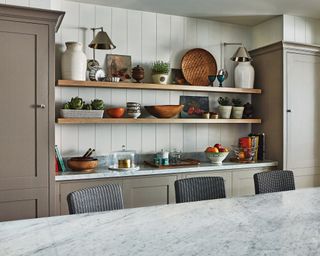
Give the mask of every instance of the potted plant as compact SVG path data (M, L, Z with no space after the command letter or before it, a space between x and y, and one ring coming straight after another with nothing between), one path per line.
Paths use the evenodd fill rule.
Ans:
M241 99L237 98L236 99L232 99L232 105L233 103L232 112L232 118L239 119L241 119L243 115L244 109L244 107Z
M219 113L221 118L224 119L229 119L231 114L232 108L232 106L229 98L227 97L219 97L218 101L219 105Z
M74 97L68 102L64 104L62 109L61 110L61 116L64 118L101 118L103 117L104 109L104 104L103 100L98 99L94 99L90 104L85 104L85 103L82 98L78 97Z
M155 61L152 66L152 78L154 83L159 84L167 84L168 82L170 65L169 63L162 61Z

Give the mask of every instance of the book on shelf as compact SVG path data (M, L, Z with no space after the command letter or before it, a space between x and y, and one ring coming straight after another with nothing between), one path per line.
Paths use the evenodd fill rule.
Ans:
M65 167L63 159L59 150L56 144L55 147L55 151L58 162L58 165L61 172L65 172L66 171L66 167Z

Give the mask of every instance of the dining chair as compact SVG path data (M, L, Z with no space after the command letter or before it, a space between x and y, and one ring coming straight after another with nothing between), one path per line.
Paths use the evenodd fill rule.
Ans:
M222 177L195 177L193 178L188 178L184 179L176 180L174 184L175 185L176 203L190 202L195 201L208 200L213 199L224 198L226 197L225 192L225 188L224 181Z
M108 184L87 188L72 192L67 196L67 200L70 214L77 214L95 212L115 210L124 208L123 204L123 200L121 186L117 184Z
M294 175L292 171L286 170L274 170L272 171L268 171L254 174L254 178L255 192L257 194L267 193L278 192L284 191L295 190L295 186Z

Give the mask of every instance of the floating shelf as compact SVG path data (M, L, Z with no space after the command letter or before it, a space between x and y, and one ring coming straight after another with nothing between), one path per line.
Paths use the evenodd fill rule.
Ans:
M126 89L132 89L155 90L178 91L186 91L203 92L226 93L254 94L261 94L263 90L259 89L235 88L231 87L220 87L202 86L180 85L172 84L164 85L148 83L131 83L117 82L119 83L111 82L84 81L66 80L58 80L56 85L60 87L76 87L99 88L103 88Z
M174 118L170 119L158 118L140 118L136 119L130 118L76 118L58 118L56 122L59 124L253 124L253 123L257 124L261 124L261 119L198 119Z

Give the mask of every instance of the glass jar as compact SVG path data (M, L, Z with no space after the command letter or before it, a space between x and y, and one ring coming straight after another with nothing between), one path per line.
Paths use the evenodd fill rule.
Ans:
M109 167L110 169L119 170L134 170L139 169L137 162L136 152L132 150L126 150L124 145L123 144L122 149L123 150L114 152L110 155Z

